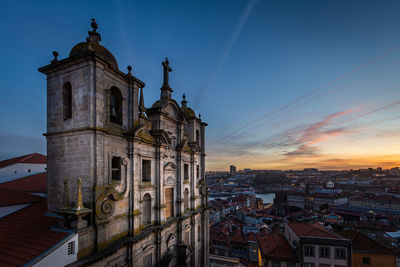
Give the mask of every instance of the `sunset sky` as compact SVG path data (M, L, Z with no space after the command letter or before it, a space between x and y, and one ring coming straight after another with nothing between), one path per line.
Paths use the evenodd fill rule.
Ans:
M247 0L203 1L63 1L4 1L0 3L0 54L1 58L0 101L0 160L33 152L46 153L46 142L42 134L46 132L46 79L36 68L49 64L52 58L51 52L56 49L64 59L74 45L86 39L91 17L96 17L103 44L114 54L122 71L126 72L126 65L132 65L134 75L147 83L144 89L145 103L147 107L159 98L162 76L161 61L168 56L173 71L169 77L174 97L180 102L182 93L186 93L189 106L200 112L207 123L207 170L228 170L230 164L242 168L263 169L301 169L309 167L324 169L339 169L400 166L400 1L348 1L287 1Z

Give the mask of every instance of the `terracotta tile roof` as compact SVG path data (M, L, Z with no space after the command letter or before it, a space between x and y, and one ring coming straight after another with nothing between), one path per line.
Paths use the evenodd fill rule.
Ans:
M240 228L238 229L233 233L231 238L231 242L243 243L247 243L246 238L245 240L243 232Z
M59 221L59 218L51 217L45 215L47 209L46 200L44 199L26 208L20 210L10 215L0 218L0 266L20 266L25 264L44 252L71 234L71 233L52 230L50 228Z
M362 212L357 212L353 211L343 210L334 208L330 208L329 207L328 212L334 212L336 214L343 215L354 216L359 217L357 216L362 216Z
M47 163L47 159L46 156L38 153L33 153L31 154L30 154L18 157L0 161L0 168L2 168L13 164L20 163L26 163L41 164L45 164Z
M37 174L29 176L15 180L3 183L0 184L0 188L3 188L12 190L25 192L40 193L46 193L47 191L47 173L45 172L43 173Z
M258 241L261 252L264 257L269 259L289 261L292 262L298 262L298 258L294 250L290 246L286 240L281 234L277 233L269 233L268 231L264 231L258 235Z
M394 255L393 251L380 244L380 243L370 238L359 231L340 231L339 234L347 238L352 240L352 246L353 252L357 253L366 253L377 254Z
M247 239L248 241L252 241L257 242L257 235L255 233L251 232L250 231L247 235Z
M22 192L15 191L3 188L0 188L0 207L2 206L6 206L23 204L41 201L43 198L41 197Z
M343 237L338 234L335 233L330 231L324 227L316 223L289 223L288 225L292 230L298 237L316 237L327 238L344 239Z

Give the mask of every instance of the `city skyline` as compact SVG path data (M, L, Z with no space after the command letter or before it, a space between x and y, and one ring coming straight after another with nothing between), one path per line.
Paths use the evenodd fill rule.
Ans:
M126 67L132 65L134 75L145 81L144 98L147 108L159 97L162 80L161 61L168 56L173 70L170 76L174 97L178 99L185 92L190 106L200 112L207 123L207 170L228 170L230 164L242 169L301 169L311 167L322 169L354 169L370 167L388 168L400 165L400 145L398 141L400 118L399 74L400 68L400 30L398 16L400 3L387 0L384 4L373 1L339 1L334 3L285 1L279 2L250 1L218 2L204 1L187 3L182 1L164 2L96 2L96 6L88 2L56 3L43 1L2 4L1 13L3 22L0 29L4 39L0 46L4 67L2 76L1 121L6 126L0 132L0 160L33 152L45 153L46 111L46 88L38 67L49 63L52 58L51 52L56 49L62 58L67 57L71 46L86 37L90 18L95 17L105 46L116 56L122 72L127 72Z

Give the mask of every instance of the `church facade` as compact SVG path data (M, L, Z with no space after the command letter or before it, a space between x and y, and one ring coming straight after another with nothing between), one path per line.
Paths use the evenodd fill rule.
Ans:
M59 60L57 52L53 52L54 58L50 64L39 69L47 78L47 162L48 211L63 216L59 227L78 232L78 260L70 266L208 266L209 241L207 199L205 179L205 128L207 124L189 107L184 95L180 105L172 98L172 89L169 83L169 75L172 70L167 59L162 63L164 79L161 89L160 99L147 109L144 105L143 94L144 83L132 74L132 68L128 66L127 73L120 71L114 56L100 44L101 38L97 30L97 24L93 19L92 28L86 41L79 43L72 48L67 58Z

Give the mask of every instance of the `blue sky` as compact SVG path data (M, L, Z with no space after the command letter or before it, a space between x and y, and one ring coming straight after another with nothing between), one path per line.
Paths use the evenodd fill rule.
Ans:
M241 168L265 168L300 169L305 167L334 168L388 167L400 165L399 145L400 101L399 87L400 55L400 1L238 1L9 1L0 3L0 52L2 63L0 110L0 159L33 152L45 153L46 111L46 83L44 75L38 72L36 68L49 64L52 50L57 50L62 58L66 57L73 46L86 38L91 18L96 17L103 44L114 54L123 72L128 64L133 66L133 74L145 82L145 103L148 107L159 97L162 75L161 61L168 55L173 70L170 81L176 99L180 101L182 93L186 93L189 102L209 125L207 132L208 155L207 170L226 170L231 163Z

